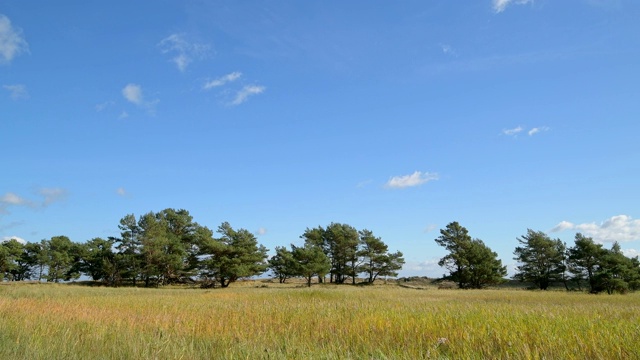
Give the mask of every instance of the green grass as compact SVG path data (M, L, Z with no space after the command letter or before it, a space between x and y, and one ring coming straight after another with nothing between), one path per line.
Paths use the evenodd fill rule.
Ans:
M389 285L361 287L343 286L315 286L309 289L270 285L266 288L232 286L227 289L204 290L194 289L166 289L108 288L45 284L19 285L0 285L0 359L298 359L428 359L432 358L471 359L587 359L640 358L640 294L618 295L591 295L580 293L503 290L462 291L458 290L418 290Z

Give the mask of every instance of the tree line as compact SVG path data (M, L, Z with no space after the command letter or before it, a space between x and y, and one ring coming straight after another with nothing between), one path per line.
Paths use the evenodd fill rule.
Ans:
M130 213L119 220L120 237L96 238L79 244L64 236L57 236L34 243L23 244L15 240L0 243L0 275L8 281L33 280L55 282L79 279L83 275L107 285L159 286L177 283L198 283L205 287L226 287L235 280L261 275L268 271L282 283L293 277L304 278L310 287L314 278L319 282L355 284L358 278L372 284L379 276L397 276L405 261L401 251L390 252L387 245L369 229L358 230L348 224L332 223L325 227L307 228L301 236L303 245L276 246L274 255L269 258L268 251L251 232L245 229L235 229L227 222L223 222L215 232L195 222L187 210L168 209L157 212L150 212L138 217ZM529 229L525 235L517 238L518 244L514 251L514 258L518 263L514 278L542 290L558 284L568 290L586 290L593 293L623 293L640 289L640 260L626 257L616 241L609 250L580 233L576 234L574 245L570 246L558 239L551 239L546 233ZM460 289L478 289L502 283L507 275L506 267L494 252L481 240L470 236L468 230L457 222L450 222L434 241L449 252L437 263L448 271L441 279L455 282Z
M83 275L110 286L128 285L149 287L180 283L199 283L204 287L226 287L236 280L260 275L269 270L282 282L292 277L304 277L310 287L314 276L322 283L328 275L331 283L344 283L350 280L354 285L359 275L364 275L369 283L379 276L396 276L404 263L402 252L390 253L386 244L369 230L358 230L346 224L332 223L326 227L307 229L301 237L304 241L304 246L276 247L274 256L268 259L268 249L259 243L254 235L246 229L235 229L227 222L223 222L215 232L195 222L187 210L169 209L158 212L150 212L137 218L134 214L125 215L119 222L120 237L94 238L83 243L72 242L67 236L57 236L37 242L24 244L12 239L0 244L0 272L5 280L13 281L30 280L56 282L80 279Z
M567 290L587 290L592 293L624 293L640 289L640 262L637 256L633 258L626 257L622 252L619 243L615 242L609 250L581 233L576 234L574 245L570 247L559 239L552 239L544 232L528 229L526 234L517 238L519 244L514 251L514 258L518 263L514 279L531 284L538 289L545 290L554 284L560 284ZM438 262L449 271L442 279L456 282L459 288L468 289L485 287L503 282L507 272L495 253L479 239L474 239L468 234L468 230L455 221L440 230L440 236L434 241L450 252Z

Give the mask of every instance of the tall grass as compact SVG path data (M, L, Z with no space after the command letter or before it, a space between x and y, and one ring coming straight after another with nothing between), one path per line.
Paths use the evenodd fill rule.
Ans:
M587 359L640 358L640 293L621 296L590 295L579 293L502 290L465 291L453 290L416 290L390 286L359 287L343 286L319 286L311 288L230 288L221 290L109 288L92 288L63 285L38 284L0 286L0 358L7 359L290 359L427 359L434 358L471 359Z

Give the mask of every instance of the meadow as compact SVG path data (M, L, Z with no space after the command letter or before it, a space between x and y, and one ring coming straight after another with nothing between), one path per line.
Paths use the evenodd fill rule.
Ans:
M392 284L369 286L314 285L310 288L288 285L249 282L232 284L228 289L162 288L158 289L93 287L59 284L4 284L0 286L0 358L6 359L377 359L640 359L640 294L616 295L591 295L577 292L509 290L440 290L434 287L407 288Z

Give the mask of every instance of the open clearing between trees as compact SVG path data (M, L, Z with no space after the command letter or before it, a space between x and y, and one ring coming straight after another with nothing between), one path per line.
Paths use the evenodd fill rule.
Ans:
M640 358L637 341L640 337L640 294L618 295L593 295L577 292L554 291L492 290L440 290L435 287L407 288L392 284L369 286L321 285L305 288L296 283L283 284L256 282L240 282L226 289L207 290L179 288L148 289L91 287L62 284L11 284L0 286L0 358L9 359L209 359L213 358L242 359L298 359L302 358L335 359L517 358L522 359L552 358L586 359Z

